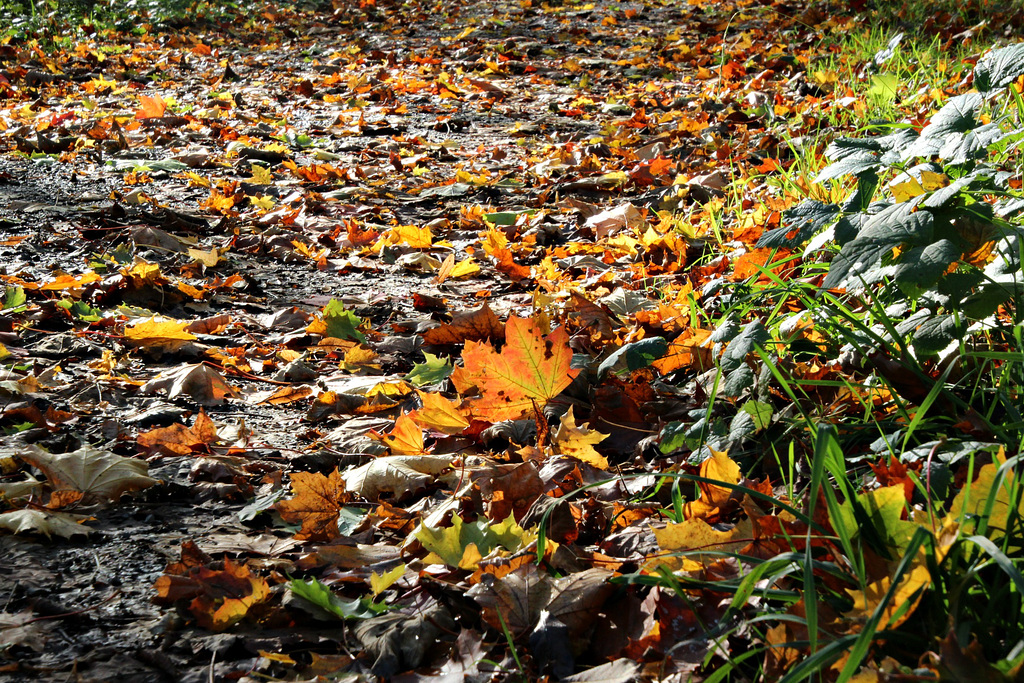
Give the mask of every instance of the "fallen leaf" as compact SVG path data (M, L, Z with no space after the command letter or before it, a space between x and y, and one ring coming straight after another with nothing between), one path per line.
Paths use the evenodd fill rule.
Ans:
M425 428L452 435L460 434L470 425L469 421L464 417L456 404L440 394L429 393L416 391L423 404L423 407L409 413L408 417Z
M422 336L425 343L432 345L446 345L461 344L469 340L478 341L490 340L495 341L503 341L505 334L505 326L486 304L479 309L455 315L450 323L425 331Z
M164 372L144 384L140 389L141 394L150 394L165 390L168 398L183 396L188 397L200 404L206 406L222 404L228 398L239 398L239 392L227 383L221 374L206 364L185 364L176 369Z
M124 493L147 488L156 484L157 480L148 476L148 466L145 461L124 457L87 445L73 452L61 454L52 454L33 444L19 455L21 459L39 469L46 475L48 484L55 492L69 490L81 493L85 501L116 501Z
M462 355L464 365L453 372L451 379L459 391L465 393L475 388L481 396L466 401L474 416L486 421L497 422L533 414L570 384L579 371L570 367L572 353L568 345L568 335L562 327L544 337L533 320L513 317L507 321L505 331L506 343L499 353L490 343L467 342Z
M341 508L349 499L344 481L336 468L329 476L313 472L296 472L289 474L293 497L276 503L275 508L286 522L301 524L301 530L295 534L295 539L306 540L327 541L338 537L340 533L337 524Z
M151 454L158 453L180 455L186 455L206 451L208 445L214 443L218 439L216 427L211 419L201 410L192 427L187 427L182 424L174 424L167 427L158 428L139 434L136 440L137 444Z
M572 406L568 412L561 417L559 427L551 434L551 446L556 453L574 457L599 469L607 470L609 466L607 459L592 447L605 439L610 435L586 429L576 425Z
M410 495L425 488L434 482L436 475L449 468L452 460L451 456L437 456L425 455L417 456L398 455L376 458L370 462L353 470L347 471L343 474L348 489L368 500L375 501L384 493L391 494L396 501L404 499Z
M158 321L152 319L125 328L125 338L139 346L151 349L157 349L167 352L177 350L189 342L198 338L186 330L188 323L174 320L164 321Z
M49 538L55 535L64 538L70 538L76 535L88 535L92 530L81 523L91 518L85 516L50 510L28 509L22 509L0 513L0 527L16 534L29 532L42 534Z

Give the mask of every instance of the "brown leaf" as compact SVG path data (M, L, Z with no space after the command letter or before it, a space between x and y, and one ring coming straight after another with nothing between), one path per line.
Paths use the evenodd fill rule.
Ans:
M166 391L168 398L187 396L201 405L217 405L225 402L226 398L237 398L240 394L234 387L230 386L219 372L203 363L183 365L176 369L162 373L142 386L139 391L143 394L150 394L160 391Z
M150 454L159 453L175 455L186 455L208 451L207 446L217 441L218 437L216 428L212 420L201 410L192 427L186 427L182 424L174 424L167 427L157 428L141 434L136 439L138 445Z
M55 491L67 489L82 493L86 501L116 501L123 493L148 488L158 481L148 476L148 465L144 461L125 457L87 445L74 452L59 454L51 454L33 444L19 455L21 459L42 471L46 476L50 487Z
M319 473L299 472L289 474L294 497L279 502L274 506L284 520L291 523L301 523L301 529L294 537L299 540L309 540L324 541L336 538L340 535L337 524L340 509L349 498L345 488L345 484L337 468L328 476Z
M497 342L503 341L505 337L505 326L486 304L479 309L454 315L451 323L425 331L422 336L425 343L431 345L447 345L460 344L469 340L478 341L491 340Z

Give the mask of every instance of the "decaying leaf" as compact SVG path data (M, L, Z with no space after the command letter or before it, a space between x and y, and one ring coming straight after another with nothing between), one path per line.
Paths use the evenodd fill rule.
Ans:
M52 454L34 445L24 451L19 457L46 474L48 485L56 492L67 490L80 493L86 502L115 501L124 493L147 488L156 484L157 480L148 476L148 464L144 461L125 457L86 445L76 451L62 454Z
M0 527L16 534L25 533L39 533L51 539L54 535L64 538L71 538L76 535L88 535L92 530L83 524L90 517L51 510L31 509L27 508L0 513Z
M229 385L218 371L204 364L200 363L183 365L176 369L164 372L142 386L139 392L147 394L165 391L168 398L183 396L190 398L201 405L208 406L222 404L227 398L238 398L240 395L237 389Z
M448 456L436 456L426 455L416 456L396 455L398 456L379 457L364 465L344 473L343 477L348 489L368 500L375 501L385 494L392 496L396 500L401 500L433 483L436 476L450 467L452 458Z
M311 472L295 472L290 475L293 497L276 503L275 507L285 521L301 524L301 528L295 537L301 540L330 540L340 535L337 524L341 508L349 499L346 489L345 482L336 468L329 476Z
M577 426L574 418L572 406L569 411L562 416L559 427L551 434L551 443L553 450L557 453L574 457L599 469L607 470L609 466L608 460L592 447L605 439L608 435Z

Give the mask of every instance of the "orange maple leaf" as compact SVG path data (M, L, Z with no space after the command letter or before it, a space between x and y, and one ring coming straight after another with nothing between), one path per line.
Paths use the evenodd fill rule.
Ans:
M523 417L542 407L570 384L579 371L570 367L572 352L568 345L568 333L561 327L544 337L535 320L512 317L507 321L505 331L506 343L499 354L490 343L467 341L462 355L463 365L453 372L451 379L460 392L466 393L475 387L480 396L467 402L471 414L481 420L495 422Z
M182 424L173 424L167 427L156 428L138 435L137 444L150 453L161 453L177 455L188 455L193 453L205 451L207 445L216 441L218 437L216 428L213 421L201 410L192 427L186 427Z
M278 502L275 507L284 521L292 523L301 523L301 527L294 537L299 540L330 540L340 536L337 524L340 508L348 499L343 480L337 468L328 476L319 473L305 472L290 473L291 484L294 497Z
M152 97L144 95L139 96L140 107L135 116L136 119L159 118L165 115L167 104L160 96Z

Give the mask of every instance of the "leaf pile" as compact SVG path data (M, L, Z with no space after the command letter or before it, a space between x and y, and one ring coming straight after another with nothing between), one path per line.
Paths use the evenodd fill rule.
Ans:
M1003 567L1023 511L1015 472L1020 416L1009 400L982 405L955 383L971 365L926 346L907 364L910 327L878 332L880 317L861 323L856 277L879 264L865 288L886 281L888 264L926 263L918 198L956 181L929 168L890 184L902 236L833 180L871 175L872 193L892 164L884 153L916 143L914 158L953 158L980 133L981 102L952 72L938 99L963 105L957 117L925 97L899 101L920 138L820 145L832 163L811 182L794 140L810 151L830 112L864 104L831 71L811 68L817 38L852 31L858 20L782 3L395 3L379 0L318 8L264 5L220 23L215 16L176 27L143 20L129 30L88 24L50 52L26 36L0 42L0 251L3 429L0 528L18 536L61 537L83 549L102 542L119 505L143 519L181 508L201 509L220 521L152 542L168 564L146 593L167 615L147 636L166 638L159 655L182 669L215 669L172 631L232 633L210 642L219 675L236 679L680 681L727 675L760 680L945 675L968 660L997 674L995 646L961 641L973 627L949 630L940 565L963 567L961 588ZM991 199L979 193L948 220L962 239L929 280L917 270L904 280L929 286L990 262L992 240L974 218ZM35 598L17 590L0 617L4 671L34 671L29 649L57 651L57 642L25 613ZM972 72L974 86L1019 92L1020 55L1000 52ZM1016 373L1008 342L992 332L985 361ZM991 331L1016 320L1006 295L988 309ZM944 125L962 136L956 150L927 146ZM1004 577L1011 611L1022 588ZM865 221L855 239L841 233L849 220ZM1006 174L999 191L1018 192L1020 179Z

